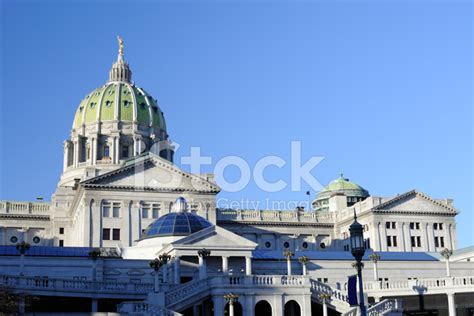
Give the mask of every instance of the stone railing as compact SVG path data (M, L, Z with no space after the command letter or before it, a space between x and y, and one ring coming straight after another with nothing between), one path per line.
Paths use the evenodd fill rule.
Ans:
M110 282L88 281L61 279L57 279L33 277L19 276L0 275L0 285L10 287L14 290L19 289L28 291L29 290L35 290L55 292L61 291L66 292L75 292L103 294L118 294L145 295L153 290L153 284L142 284L126 283Z
M179 302L187 299L191 296L195 295L197 293L206 291L209 287L209 278L193 281L184 284L180 286L176 287L170 291L166 292L165 301L166 306L170 305L170 304Z
M386 299L369 308L368 307L367 314L369 316L373 316L382 315L388 312L402 312L403 310L401 300L393 299Z
M335 289L324 283L312 279L310 280L311 286L311 290L316 293L319 294L323 293L328 294L330 294L332 299L336 299L336 300L348 303L348 295L344 292L340 290L336 289Z
M175 312L165 308L150 304L145 301L141 301L139 302L124 302L117 305L117 312L121 313L125 313L128 315L133 315L135 314L140 315L147 314L145 315L162 316L182 316L182 314Z
M397 292L409 294L416 292L429 292L429 291L454 289L457 291L467 291L471 290L474 291L474 276L465 276L461 277L454 277L432 278L408 280L396 280L368 282L364 284L365 291L369 293L372 292L378 296L383 296L383 292Z
M294 211L266 210L245 210L223 209L217 209L217 221L231 221L264 222L292 222L315 223L333 223L333 214L328 213L324 214L317 214L311 211L302 212Z
M12 214L19 215L17 214L32 215L48 215L50 211L50 204L47 202L28 202L10 201L0 200L0 214Z

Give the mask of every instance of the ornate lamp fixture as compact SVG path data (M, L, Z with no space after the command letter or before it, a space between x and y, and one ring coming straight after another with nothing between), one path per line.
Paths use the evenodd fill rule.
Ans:
M363 266L362 259L365 253L364 241L363 232L363 227L357 220L356 214L354 209L354 222L350 225L349 229L350 233L350 238L351 252L356 261L355 265L357 269L359 284L359 304L361 316L365 316L367 315L364 303L363 287L362 276L362 268Z
M19 250L21 255L24 255L26 251L30 248L30 244L24 241L23 241L20 243L16 244L16 249Z
M202 258L205 258L210 256L211 252L210 250L204 248L198 251L198 256Z

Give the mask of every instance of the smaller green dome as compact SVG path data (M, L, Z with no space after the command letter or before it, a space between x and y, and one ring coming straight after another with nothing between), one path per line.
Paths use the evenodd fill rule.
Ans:
M339 178L336 179L331 182L321 191L317 195L317 199L329 197L335 193L340 193L350 197L362 197L364 198L369 196L369 192L359 185L353 182L349 181L349 179L345 178L343 174L341 173Z

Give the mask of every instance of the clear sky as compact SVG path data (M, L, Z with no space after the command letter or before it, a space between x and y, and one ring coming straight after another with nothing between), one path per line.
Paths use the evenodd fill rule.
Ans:
M473 186L473 7L471 1L316 1L164 1L6 1L1 2L1 70L0 199L34 200L39 195L49 200L55 188L62 168L62 143L69 135L76 107L84 96L105 82L117 51L116 35L120 34L125 40L125 56L131 66L135 82L157 98L166 118L170 137L181 145L176 158L189 154L191 146L200 146L202 153L216 160L227 155L238 155L252 164L265 155L276 155L289 160L291 140L301 140L304 159L321 155L325 158L313 171L314 176L325 185L341 172L370 191L372 195L389 196L416 188L436 198L453 198L461 213L458 217L459 246L474 245ZM252 181L244 190L236 193L221 192L220 198L255 200L306 200L305 189L293 193L289 188L277 193L262 192ZM269 167L266 173L270 180L289 179L289 167ZM230 167L225 173L230 181L240 175Z

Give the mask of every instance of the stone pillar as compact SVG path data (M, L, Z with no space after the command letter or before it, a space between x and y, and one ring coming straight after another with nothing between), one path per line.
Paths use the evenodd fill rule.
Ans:
M327 301L325 300L323 300L323 306L322 304L323 312L323 316L328 316L327 305Z
M68 166L69 158L69 148L70 144L69 141L65 141L64 144L64 150L63 167L63 171L67 171L66 170Z
M98 142L97 137L93 137L95 138L92 138L91 149L91 163L92 165L96 165L97 163L97 144Z
M287 272L288 276L291 276L292 274L292 270L291 257L288 257L287 260Z
M199 263L199 279L205 279L207 276L207 271L205 259L201 256L198 257Z
M180 258L179 256L175 256L174 261L174 283L176 284L180 284Z
M233 301L231 301L227 304L229 304L229 316L234 316L234 305Z
M403 231L405 242L405 247L404 251L408 252L412 251L411 242L411 236L409 226L409 224L405 223L403 223L403 227L402 231Z
M385 223L381 222L379 222L378 229L379 227L380 243L381 251L387 251L387 237Z
M133 156L136 156L137 155L138 147L138 139L137 137L133 137Z
M98 312L98 299L96 298L92 298L91 311L91 312L95 313Z
M429 251L429 246L428 233L427 228L428 224L426 223L421 223L422 227L423 246L423 251Z
M245 295L244 312L243 314L247 316L254 316L254 305L253 296L251 295Z
M303 295L303 302L302 307L301 316L310 316L312 315L311 310L311 296L310 294L307 294Z
M252 261L250 256L246 256L248 257L245 257L246 269L245 267L246 272L246 276L251 276L252 274Z
M214 316L224 316L224 310L225 306L224 303L224 299L222 295L216 295L212 297L214 308Z
M115 153L114 151L115 157L115 163L118 164L120 160L120 138L118 137L116 138L115 139Z
M228 257L226 256L222 256L222 272L225 274L229 273L228 272Z
M433 227L431 223L427 224L426 225L427 232L428 238L428 251L432 251L434 252L436 251L436 247L434 241L434 232Z
M399 240L398 250L402 252L405 251L405 238L403 230L403 228L405 224L401 222L397 222L397 232Z
M74 167L78 167L79 161L79 144L78 140L75 140L74 142L73 153L74 151L73 158L73 163Z
M305 275L303 276L307 275L307 264L302 264L302 275Z
M448 300L448 304L449 316L456 316L456 311L455 298L455 294L453 293L449 293L447 294Z
M451 232L450 234L451 228L451 224L446 224L448 223L444 224L445 228L445 232L446 248L453 250L454 249L452 244L451 237Z
M445 258L446 264L446 271L447 277L448 277L452 276L450 274L450 261L449 257L447 258Z

